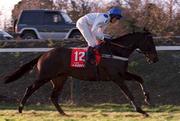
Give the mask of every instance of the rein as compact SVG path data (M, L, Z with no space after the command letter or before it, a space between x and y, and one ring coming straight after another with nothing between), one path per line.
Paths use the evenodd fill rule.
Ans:
M120 47L125 49L132 50L132 49L127 46L126 46L119 44L118 44L114 42L110 42L110 44Z
M126 61L130 60L128 58L124 57L117 56L113 55L112 50L111 52L111 47L108 47L109 49L108 48L110 55L106 54L102 54L102 57L107 58L118 59L119 60ZM132 50L132 49L126 46L119 44L118 44L114 42L110 42L109 41L108 46L110 45L114 45L125 49Z
M110 42L110 44L117 46L124 49L132 50L130 47L119 44L118 44L114 42ZM138 50L136 49L137 52L141 54L143 54L145 53L140 50Z
M124 49L132 50L130 47L119 44L118 44L114 42L110 42L110 44L117 46ZM141 54L146 54L147 52L146 51L142 51L138 49L136 49L137 52Z
M114 55L102 54L102 57L106 58L110 58L124 61L128 61L129 59L125 57L116 56Z

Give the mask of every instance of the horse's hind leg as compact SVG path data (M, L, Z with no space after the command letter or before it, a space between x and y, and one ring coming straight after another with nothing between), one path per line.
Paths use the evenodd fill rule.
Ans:
M52 80L51 83L52 81L53 86L53 90L51 96L51 100L54 105L59 113L62 115L66 115L58 103L58 97L63 88L64 84L67 79L67 77L65 76L61 76L57 78Z
M146 104L150 105L150 100L149 93L145 87L144 82L144 81L140 76L133 74L129 72L126 72L125 75L126 80L134 81L138 82L141 88L145 99L144 100Z
M43 80L36 80L34 83L27 88L25 93L20 103L19 108L19 113L22 113L23 108L28 98L38 89L47 82L49 81Z
M133 96L129 90L127 86L124 82L120 81L114 81L121 89L124 94L128 100L130 100L131 103L136 111L142 114L147 117L148 116L149 116L146 112L142 110L140 106L138 106L138 105L135 101Z

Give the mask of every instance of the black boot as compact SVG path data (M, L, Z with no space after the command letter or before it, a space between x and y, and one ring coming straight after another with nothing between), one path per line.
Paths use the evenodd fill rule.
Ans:
M91 65L95 65L96 63L94 52L94 48L90 46L89 46L87 51L86 54L86 66Z

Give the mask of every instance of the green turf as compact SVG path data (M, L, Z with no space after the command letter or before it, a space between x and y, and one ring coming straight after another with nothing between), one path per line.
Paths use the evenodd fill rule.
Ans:
M61 117L52 105L29 105L27 106L22 114L19 114L16 109L17 107L16 105L12 105L4 104L0 106L0 121L141 121L139 120L146 121L180 121L180 107L178 106L167 105L155 107L143 107L143 109L147 111L150 115L150 117L146 118L141 115L141 114L134 112L130 106L128 105L107 104L96 105L92 106L93 105L84 106L80 106L80 107L72 105L62 105L62 107L67 114L71 116L68 117L62 116Z

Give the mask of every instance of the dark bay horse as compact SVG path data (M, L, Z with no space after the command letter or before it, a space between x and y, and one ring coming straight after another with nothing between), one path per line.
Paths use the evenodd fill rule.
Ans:
M106 42L101 48L100 52L102 53L102 58L100 64L98 65L99 73L99 77L101 81L112 81L118 85L124 94L131 103L136 111L148 117L148 114L144 111L141 108L135 101L133 96L126 85L125 80L130 81L130 80L135 81L139 83L143 92L145 98L145 102L148 103L149 101L149 97L148 93L143 84L143 79L139 76L132 73L128 72L128 59L132 52L138 48L144 54L146 59L148 63L154 63L158 61L158 57L153 40L151 33L143 33L137 32L135 33L131 33L123 36L119 38L114 39L110 42ZM64 84L69 76L82 80L87 81L96 81L96 75L91 67L79 68L74 68L70 67L71 56L71 52L72 48L68 48L58 47L60 48L55 48L39 56L27 63L23 65L12 73L8 75L3 77L5 83L9 83L15 81L26 73L35 68L37 75L37 77L33 84L28 87L23 98L22 99L19 106L19 112L22 113L23 108L28 98L38 89L46 83L50 81L53 85L53 90L51 96L52 103L53 103L60 114L65 115L64 111L63 111L58 103L58 97L62 89Z

